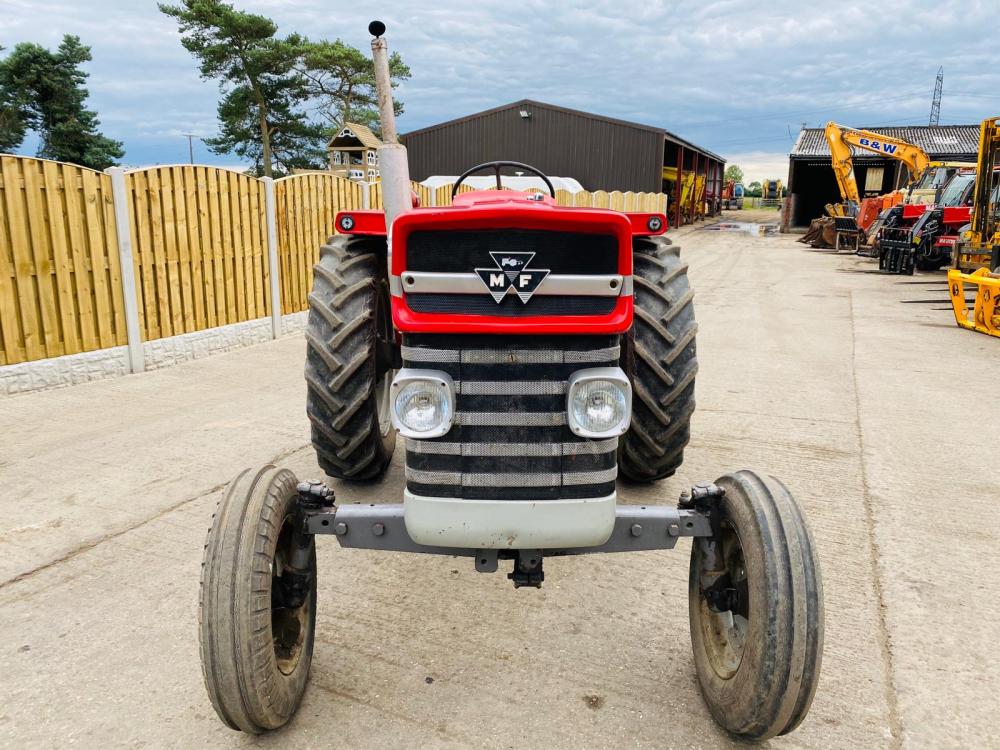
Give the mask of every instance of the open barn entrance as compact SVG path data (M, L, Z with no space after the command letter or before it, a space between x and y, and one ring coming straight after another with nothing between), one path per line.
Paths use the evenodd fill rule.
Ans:
M819 160L805 160L793 159L791 165L791 185L792 207L791 226L800 227L808 226L812 220L825 214L825 204L842 202L835 175L829 159ZM861 197L876 196L895 190L898 171L897 165L883 160L863 160L856 159L854 163L855 177Z

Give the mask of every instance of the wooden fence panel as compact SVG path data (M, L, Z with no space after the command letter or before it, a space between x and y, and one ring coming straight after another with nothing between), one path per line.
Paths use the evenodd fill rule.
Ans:
M110 176L73 165L40 159L4 155L0 159L0 365L84 352L125 343L125 336L117 242L114 231Z
M302 311L308 308L307 296L312 284L312 270L319 258L319 248L332 235L336 234L335 219L337 212L345 210L360 210L363 204L363 188L359 183L332 175L315 172L281 178L275 181L279 265L281 273L281 307L284 314Z
M251 176L220 168L184 165L152 168L125 173L132 229L133 248L142 340L151 340L264 317L269 311L269 268L267 258L265 218L263 214L263 183Z
M433 204L437 207L448 206L452 204L451 194L452 184L440 186L434 190L435 199Z
M419 200L420 206L427 207L431 205L432 199L434 192L431 188L416 182L411 182L411 188L417 195Z
M384 208L382 184L381 182L373 182L368 183L369 199L369 203L368 207L371 209L381 210Z

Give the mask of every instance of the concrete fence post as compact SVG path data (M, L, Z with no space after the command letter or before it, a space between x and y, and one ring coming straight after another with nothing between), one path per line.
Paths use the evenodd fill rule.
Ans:
M130 227L130 216L124 169L120 167L110 167L105 171L111 177L112 195L119 254L129 361L131 372L136 373L144 371L144 358L138 312L138 293L135 276Z
M266 229L270 283L270 311L272 323L272 336L275 340L280 337L282 332L282 313L279 268L277 231L276 224L276 209L275 184L273 179L265 176L261 178L264 184Z
M362 209L366 210L370 208L370 184L366 182L362 182L360 183L362 190Z
M436 207L437 203L437 189L432 187L429 191L429 207Z

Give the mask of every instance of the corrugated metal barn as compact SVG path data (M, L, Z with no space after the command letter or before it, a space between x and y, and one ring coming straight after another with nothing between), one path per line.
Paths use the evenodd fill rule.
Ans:
M725 159L659 127L634 123L529 100L522 100L411 132L401 138L407 147L412 180L420 181L434 175L458 175L476 164L497 160L511 160L530 164L550 175L575 178L587 190L662 192L675 197L680 180L664 181L664 166L706 176L706 196L718 196L721 190ZM672 206L678 217L681 210L674 199Z
M790 155L787 197L783 219L785 226L808 226L811 220L823 215L825 204L841 202L841 198L831 163L831 153L822 128L807 128L801 130ZM907 141L922 148L933 160L967 162L976 162L978 148L980 125L965 125L884 127L863 128L877 133ZM902 162L852 147L855 177L861 197L884 194L905 185L908 173Z

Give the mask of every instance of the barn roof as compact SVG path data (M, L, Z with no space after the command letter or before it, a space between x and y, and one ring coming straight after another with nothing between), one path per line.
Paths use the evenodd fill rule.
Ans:
M915 126L893 127L869 127L864 129L883 135L901 139L920 147L933 158L964 157L974 158L978 152L980 124L968 125ZM831 153L822 128L805 128L800 131L797 141L789 154L793 158L831 157ZM855 156L878 157L870 152L852 147L852 151Z
M543 108L628 128L660 134L668 140L682 145L686 148L723 163L726 159L708 150L661 127L639 123L555 105L529 99L522 99L514 102L439 123L410 132L402 136L402 140L441 129L457 126L504 110L526 108Z

